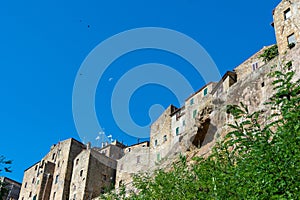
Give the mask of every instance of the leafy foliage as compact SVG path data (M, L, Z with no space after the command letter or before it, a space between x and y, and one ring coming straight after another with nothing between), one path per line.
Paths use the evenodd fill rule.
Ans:
M274 45L264 51L259 57L259 58L263 58L263 61L267 62L271 60L277 56L278 54L278 46L276 45Z
M196 164L188 166L186 162L186 158L182 156L179 163L174 164L173 170L166 172L162 170L156 171L154 175L146 174L139 175L134 178L134 186L139 192L130 194L126 198L124 186L120 194L114 193L107 195L107 199L144 199L148 200L155 199L254 199L299 199L300 195L300 98L300 80L293 82L294 72L289 72L285 73L278 71L271 73L270 78L274 78L273 86L276 92L265 105L270 107L269 112L261 111L250 113L247 107L243 103L239 106L233 105L227 107L227 112L234 116L235 122L228 125L232 131L225 137L223 141L215 146L212 154L206 159L195 157Z
M8 172L12 172L10 166L8 166L12 164L12 160L7 160L4 156L0 156L0 175L2 171ZM2 199L7 193L8 192L6 188L4 187L6 186L5 183L1 182L0 183L0 199Z

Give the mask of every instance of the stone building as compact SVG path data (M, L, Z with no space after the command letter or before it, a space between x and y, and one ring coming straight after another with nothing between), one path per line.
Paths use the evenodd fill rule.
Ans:
M5 190L5 194L2 198L1 200L18 200L21 187L21 183L18 182L6 177L0 177L0 184L1 182L0 190L2 193L2 190Z
M299 44L300 38L300 4L299 0L284 0L280 2L280 4L274 9L273 14L274 21L272 24L275 30L275 32L278 48L280 54L284 54L285 53L290 49L292 49L295 45Z
M88 144L87 146L72 138L52 146L49 153L40 161L36 163L32 166L25 170L19 200L25 200L29 199L38 200L46 200L51 199L55 200L76 199L89 199L95 196L99 196L104 189L114 184L115 178L116 160L108 157L96 149L91 149ZM98 174L98 178L94 177L94 174ZM74 190L77 186L79 189Z
M146 172L154 163L151 162L149 143L148 141L144 142L143 142L126 147L124 150L125 153L123 157L116 162L118 162L116 174L116 182L115 187L117 188L122 185L127 185L128 187L132 181L132 175L133 175L140 172Z
M150 127L150 142L144 142L132 145L127 147L117 141L102 148L91 148L73 139L66 140L52 147L49 153L39 162L25 170L23 182L19 199L91 199L102 193L114 183L116 188L123 184L130 185L133 175L142 172L151 172L159 167L171 157L179 153L184 153L198 147L200 157L208 154L213 146L230 131L226 124L231 123L233 119L226 112L227 105L236 105L241 102L248 107L250 112L268 109L264 103L271 97L273 89L272 80L268 75L271 70L294 70L296 74L295 79L300 79L300 48L298 44L300 39L300 13L300 0L283 0L273 11L275 33L278 47L279 55L265 63L260 55L271 46L264 47L233 70L226 72L218 83L208 83L186 99L184 106L180 108L170 105ZM288 61L291 61L288 69L282 68ZM269 120L261 114L262 120Z
M71 181L70 188L70 200L83 199L89 200L98 196L102 193L111 188L115 182L116 170L117 163L115 159L110 158L106 156L102 153L96 150L90 148L90 145L87 145L87 149L83 149L75 158L73 164L73 168Z

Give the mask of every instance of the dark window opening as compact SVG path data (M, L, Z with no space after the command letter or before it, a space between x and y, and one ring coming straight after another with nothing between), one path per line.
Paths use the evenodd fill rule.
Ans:
M59 175L57 175L55 179L55 184L57 184L58 183Z
M164 142L168 141L167 140L167 135L164 135L163 138Z
M291 17L291 9L289 8L285 10L284 13L284 18L285 20Z
M81 178L83 174L83 170L81 170L80 172L80 176Z
M103 174L103 180L106 181L107 180L107 176Z
M263 81L261 84L261 87L264 87L265 85L265 83Z
M208 88L205 88L204 91L204 96L206 96L208 92Z

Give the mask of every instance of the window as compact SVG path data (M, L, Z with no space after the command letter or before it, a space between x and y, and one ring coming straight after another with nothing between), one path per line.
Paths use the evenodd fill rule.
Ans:
M27 188L27 182L25 182L24 188Z
M263 81L261 84L261 87L264 87L265 85L265 83Z
M32 181L33 184L35 182L35 178L33 178Z
M254 72L257 68L258 70L258 63L256 62L257 63L253 63L252 65L252 69Z
M83 174L83 170L81 170L80 172L80 176L81 178Z
M58 167L60 167L60 160L58 163Z
M183 122L183 126L187 125L186 124L184 119Z
M52 158L53 161L55 158L55 153L53 153Z
M141 163L140 162L140 156L137 156L137 164Z
M284 18L285 20L291 17L291 12L290 8L289 8L285 10L284 13Z
M59 175L56 175L55 182L56 185L58 183Z
M163 137L163 141L166 142L167 140L167 135L164 135Z
M73 199L74 200L76 200L76 194L74 194Z
M78 165L79 161L79 157L77 160L76 158L76 165Z
M176 136L180 135L179 134L179 127L177 127L176 130Z
M197 110L194 110L193 113L193 118L196 118L197 112Z
M107 180L107 176L103 174L102 177L102 178L105 182Z
M190 105L193 105L194 104L194 100L193 97L190 101Z
M30 192L29 195L30 198L32 196L32 192Z
M204 91L204 96L206 96L208 92L208 88L205 88Z
M37 164L35 167L35 172L37 170L38 166Z
M160 161L160 154L158 152L157 157L157 161Z
M157 146L157 142L158 143L156 139L154 145L155 146Z
M120 180L119 183L119 188L122 184L122 180Z
M132 151L131 150L131 148L128 148L128 152Z
M36 194L33 198L33 200L36 200L37 195Z
M53 195L53 200L55 200L56 192L54 192Z
M288 43L289 45L294 44L296 43L295 34L294 33L292 34L287 37Z

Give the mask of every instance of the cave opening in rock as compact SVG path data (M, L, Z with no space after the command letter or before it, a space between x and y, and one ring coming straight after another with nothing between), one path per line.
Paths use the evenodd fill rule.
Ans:
M200 128L199 126L196 134L192 142L192 143L195 147L200 148L203 144L205 138L207 134L211 124L210 123L211 120L208 117L203 123L202 121Z

